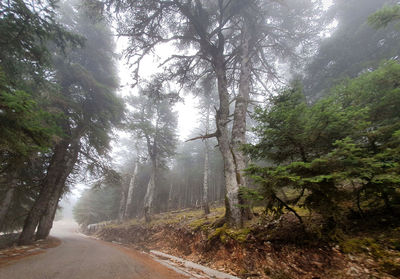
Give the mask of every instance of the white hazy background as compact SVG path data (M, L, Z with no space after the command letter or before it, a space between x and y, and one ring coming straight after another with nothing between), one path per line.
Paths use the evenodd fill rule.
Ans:
M199 115L199 111L196 107L197 103L196 98L186 92L181 92L182 103L181 101L174 106L178 114L178 128L177 126L178 136L180 141L185 141L189 135L198 125ZM116 53L122 57L118 62L118 69L121 87L118 93L122 98L133 94L137 94L137 88L132 88L133 81L132 76L132 72L129 66L129 62L124 58L122 54L128 43L128 39L124 37L116 38ZM158 46L153 53L146 56L142 61L139 74L142 79L148 79L154 74L162 71L158 67L159 64L170 56L174 51L174 47L170 44L163 44L162 46ZM81 195L84 190L89 188L91 186L78 183L72 187L71 192L64 197L60 204L63 209L63 218L72 219L72 208ZM129 137L128 133L121 132L117 134L117 138L112 144L111 158L116 158L118 157L112 154L116 155L120 149L118 139ZM326 11L332 4L333 0L323 0L324 8ZM337 24L335 20L328 28L333 30ZM329 32L321 36L330 36ZM114 159L114 163L118 163Z

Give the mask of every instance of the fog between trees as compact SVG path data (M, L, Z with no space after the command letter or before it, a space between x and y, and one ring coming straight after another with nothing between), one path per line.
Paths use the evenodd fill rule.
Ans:
M136 217L150 221L154 213L189 208L203 208L207 214L209 206L216 204L226 206L225 222L232 227L242 227L244 220L252 217L251 205L264 206L266 213L278 216L286 211L292 212L304 223L296 208L301 207L322 216L326 234L339 228L350 212L361 215L368 211L382 208L388 212L396 211L399 199L399 113L398 75L399 32L396 28L398 10L392 1L376 0L335 1L327 11L320 1L274 1L264 0L250 1L112 0L50 1L36 3L25 1L0 1L0 91L0 157L0 223L2 232L23 229L18 243L25 244L48 236L59 200L79 181L91 187L84 192L74 208L75 219L83 226L109 220L125 220ZM186 143L177 138L177 113L175 106L185 94L195 95L202 115L198 123L193 123L193 133ZM135 92L125 97L118 96L118 71L114 40L117 35L129 38L123 56L129 63ZM140 76L140 66L143 59L167 43L174 44L168 59L159 62L161 71L146 80ZM111 157L111 142L130 151L120 155L124 161L115 163ZM127 139L114 139L120 130L129 135ZM327 31L333 20L337 20L337 28Z

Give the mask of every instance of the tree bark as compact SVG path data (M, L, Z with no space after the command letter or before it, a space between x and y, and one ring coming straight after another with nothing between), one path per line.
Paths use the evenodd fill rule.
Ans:
M118 215L118 220L121 221L124 219L126 203L127 203L127 198L126 189L124 185L125 184L124 182L122 186L121 184L121 194L120 205Z
M205 142L205 151L204 168L203 187L203 206L204 212L205 214L209 214L210 212L208 196L208 182L209 162L209 156L208 143L206 139Z
M226 213L225 218L227 223L232 226L239 227L243 226L243 211L239 206L242 202L240 201L239 192L240 186L245 185L243 174L243 170L246 165L245 157L240 150L241 144L245 142L246 120L246 115L248 103L248 97L250 85L249 52L249 34L246 21L243 27L243 32L242 39L244 44L241 49L242 53L241 62L241 77L239 93L235 106L233 129L231 135L228 125L230 121L229 117L230 95L228 89L226 62L224 54L226 40L223 34L222 29L218 31L218 41L215 43L210 43L207 33L199 19L190 12L188 6L180 4L176 1L173 2L177 5L183 15L186 16L193 26L200 38L200 44L203 52L211 57L212 65L217 78L219 99L219 108L216 115L217 138L219 147L224 163L224 173L226 193L225 201L226 207ZM224 6L220 0L220 13L223 14ZM223 28L224 23L221 19L219 23Z
M148 184L145 197L144 200L144 212L145 220L148 224L151 220L151 213L152 205L154 197L156 178L156 173L157 169L156 159L152 157L152 166L151 175Z
M177 1L174 1L181 13L190 21L200 38L200 44L203 52L211 57L212 65L217 78L219 101L219 106L216 115L217 138L219 147L224 163L224 172L226 192L225 202L226 206L226 211L225 218L227 223L232 226L238 227L242 227L242 211L239 207L239 184L237 177L237 169L235 155L230 140L230 133L228 125L230 120L229 115L230 96L228 90L226 62L224 54L225 48L225 38L222 32L222 29L218 31L218 42L215 44L210 42L203 24L199 19L190 12L189 6L181 4ZM224 8L220 0L220 14ZM224 25L221 20L218 24ZM196 1L196 4L201 3Z
M51 198L54 193L55 187L59 184L60 176L59 174L64 172L65 166L65 161L68 154L67 154L69 142L67 140L63 140L55 147L53 156L45 178L42 184L42 188L40 192L39 196L34 203L25 221L24 226L19 238L18 243L19 245L23 245L30 244L34 241L34 236L36 228L42 216L45 212L48 204Z
M139 164L138 159L135 164L135 166L134 171L130 180L130 182L128 190L127 199L125 208L124 215L123 219L129 219L131 216L131 212L133 199L133 195L135 188L135 183L138 171L138 166Z
M56 213L58 206L59 201L62 195L65 188L65 184L68 177L72 171L77 161L80 148L80 144L79 139L75 139L69 148L69 152L68 157L63 173L61 173L58 185L57 185L51 198L48 203L46 210L40 220L36 235L36 240L43 239L47 238L51 230Z
M204 141L205 152L204 165L203 173L204 171L203 184L203 203L202 201L204 213L206 214L206 215L210 213L209 202L208 195L209 181L208 177L209 169L209 148L208 141L206 138ZM209 132L209 128L210 110L210 106L211 105L207 104L206 113L206 134L210 133Z
M57 193L52 196L49 202L46 210L44 214L41 218L39 222L39 224L36 235L36 240L43 239L47 238L51 230L56 212L57 210L59 199L61 195L58 190Z
M5 219L7 215L9 209L12 202L16 187L18 182L17 179L13 179L11 182L11 187L7 190L4 198L0 206L0 232L4 229Z
M216 73L218 86L218 91L220 103L216 116L217 135L217 139L224 163L224 173L226 192L225 202L226 210L225 218L227 223L232 226L238 227L242 227L242 213L239 207L239 185L236 176L236 168L234 156L230 142L228 125L229 121L229 104L230 104L226 73L226 67L222 52L214 58L214 68Z
M247 159L241 148L246 142L246 119L248 107L250 92L251 69L250 64L250 55L249 51L250 45L250 38L248 21L245 17L242 29L241 52L241 63L240 70L239 91L235 103L234 117L233 122L231 143L233 156L234 156L235 164L236 177L239 187L246 187L246 180L244 174L244 169L246 169L247 163ZM245 201L239 197L239 201L241 205L242 215L250 219L251 215L250 208L245 206Z
M173 187L173 183L171 180L169 191L168 198L168 202L167 211L171 211L173 207L172 202L172 193Z

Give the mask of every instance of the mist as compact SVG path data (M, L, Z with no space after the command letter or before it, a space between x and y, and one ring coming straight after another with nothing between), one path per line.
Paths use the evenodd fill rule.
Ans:
M149 268L165 260L169 271L179 269L174 261L190 266L200 264L214 269L196 266L206 274L223 278L362 278L368 276L394 278L400 275L398 235L400 207L400 121L398 109L400 105L400 58L399 3L389 0L282 0L192 0L130 0L0 1L0 233L0 247L38 247L44 251L53 247L61 255L63 250L113 255L113 259L94 257L82 267L74 267L81 276L101 262L107 274L122 262L131 262L136 271L124 265L116 274L163 279L165 269ZM29 248L22 248L21 252L0 250L0 276L2 255L30 255ZM158 260L150 263L135 254L142 250ZM49 258L29 268L36 269L49 260L58 271L62 260L57 262ZM126 248L111 247L94 239L101 239ZM176 273L194 276L189 269ZM65 261L76 256L67 252ZM14 274L14 266L6 274Z

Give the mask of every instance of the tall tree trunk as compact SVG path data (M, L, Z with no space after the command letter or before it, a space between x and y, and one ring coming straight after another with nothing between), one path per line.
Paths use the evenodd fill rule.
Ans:
M13 199L15 190L17 186L18 181L17 179L13 179L11 182L11 186L6 192L5 196L0 205L0 232L4 229L5 219Z
M173 209L172 201L172 197L173 183L171 179L170 186L168 197L168 202L167 211L171 211L172 207Z
M203 196L202 203L203 209L205 214L209 214L210 212L208 195L209 181L208 177L209 171L209 145L207 139L204 142L205 151L204 166L203 170L204 174L203 179ZM206 113L206 134L210 133L209 132L209 128L210 110L210 104L207 104Z
M130 218L131 216L131 212L133 200L133 195L135 188L135 184L138 171L139 162L140 161L136 160L134 171L130 180L130 182L128 190L126 205L124 213L124 218L125 220Z
M118 220L121 221L124 219L124 214L126 206L127 201L127 197L126 188L124 185L125 184L124 182L122 186L121 184L121 194L120 205L118 215Z
M231 141L232 149L232 153L234 157L235 165L236 177L239 187L246 187L246 181L244 175L244 169L246 169L246 157L241 148L246 142L246 119L249 100L250 92L250 87L251 71L249 55L250 34L248 28L248 22L245 18L242 29L241 54L241 65L240 70L239 91L236 97ZM250 208L244 206L244 201L239 197L239 201L241 205L242 215L251 218Z
M190 204L190 190L188 186L189 184L189 178L188 174L189 172L187 170L185 171L186 175L183 179L183 184L182 184L184 188L185 194L184 198L185 197L183 205L183 208L188 208Z
M0 204L0 233L5 227L5 220L8 212L12 204L16 189L17 189L19 181L19 175L18 171L22 166L20 161L16 162L15 162L11 165L8 167L12 170L7 174L1 177L0 184L5 186L7 189L3 199Z
M146 194L144 200L144 212L145 220L148 224L151 220L151 213L152 205L154 197L156 178L156 173L157 169L156 158L152 158L152 164L151 175L148 184Z
M38 228L36 234L36 240L43 239L47 238L51 230L55 216L57 210L58 204L61 194L62 191L58 191L58 188L56 192L53 196L52 196L49 202L46 210L44 214L41 218L39 222ZM63 188L61 187L57 187L61 189Z
M208 196L208 191L209 185L208 181L209 165L209 156L208 143L206 139L205 142L205 151L204 168L203 187L203 206L204 212L205 214L209 214L210 212Z
M75 139L71 145L69 149L68 156L63 173L60 174L59 182L50 200L49 201L45 212L41 218L38 227L36 235L36 240L43 239L47 238L51 230L56 213L58 206L59 201L63 193L65 188L65 184L68 177L72 171L77 161L80 148L80 139Z
M64 140L55 146L53 157L42 185L42 187L39 196L35 201L25 221L24 226L19 238L18 243L20 245L31 244L34 240L34 236L36 228L42 216L45 212L48 204L53 194L56 187L59 183L61 178L59 174L64 172L65 166L65 159L68 155L68 150L69 140Z
M218 91L220 103L216 116L217 136L219 146L224 162L224 173L226 192L225 202L226 212L225 217L228 224L237 227L241 227L243 223L241 209L238 207L239 203L239 184L236 175L236 168L234 154L230 142L228 123L229 123L229 103L230 105L225 62L222 53L221 53L214 58L214 68L216 73L218 85Z

